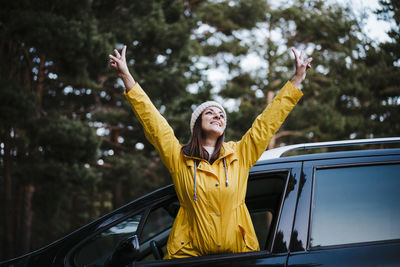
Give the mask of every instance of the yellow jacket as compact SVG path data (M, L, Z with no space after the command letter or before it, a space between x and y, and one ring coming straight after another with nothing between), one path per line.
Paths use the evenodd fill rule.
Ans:
M219 253L233 253L259 250L259 245L245 201L249 171L265 150L270 140L303 94L288 81L276 97L256 119L251 127L239 142L230 142L224 143L218 159L211 165L205 160L188 157L181 152L182 146L175 136L174 132L165 119L158 111L138 83L125 95L131 105L134 112L144 129L146 137L149 141L158 151L163 162L171 174L177 195L180 202L180 208L169 237L165 259L188 257ZM196 188L197 201L194 201L194 192ZM196 187L194 182L194 174L196 168Z

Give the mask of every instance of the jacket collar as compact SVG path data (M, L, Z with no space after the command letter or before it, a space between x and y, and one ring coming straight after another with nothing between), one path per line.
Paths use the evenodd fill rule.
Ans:
M223 158L227 158L231 156L231 155L236 156L234 153L234 149L229 144L224 142L221 149L219 158L216 160L219 160Z
M233 161L238 159L238 158L232 146L227 143L224 142L221 149L220 154L220 155L216 161L218 161L224 158L226 158L227 165L228 164L229 164ZM201 161L202 159L195 157L189 156L182 153L185 160L186 165L189 167L195 166L194 165L194 160Z

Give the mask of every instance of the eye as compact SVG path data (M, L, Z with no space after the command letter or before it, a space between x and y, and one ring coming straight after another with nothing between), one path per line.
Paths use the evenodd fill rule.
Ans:
M225 118L223 114L221 112L220 116L221 118Z

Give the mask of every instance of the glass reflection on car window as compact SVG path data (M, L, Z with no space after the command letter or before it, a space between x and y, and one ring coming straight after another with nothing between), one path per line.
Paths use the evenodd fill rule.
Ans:
M110 224L111 223L118 220L119 219L125 215L122 213L117 213L106 220L102 222L102 223L97 226L97 229L99 229Z
M127 233L131 234L136 232L138 226L140 221L140 215L138 215L136 216L128 219L110 228L106 231L102 233L102 236L110 235L115 234L122 234Z

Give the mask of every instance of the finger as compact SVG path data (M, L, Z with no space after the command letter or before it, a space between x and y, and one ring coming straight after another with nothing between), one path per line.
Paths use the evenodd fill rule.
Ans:
M291 49L295 57L296 63L298 60L298 56L295 49L293 48Z
M301 51L300 56L300 60L303 60L304 53L305 52Z
M117 64L113 61L109 60L111 61L109 63L111 67L116 68Z
M310 58L306 60L306 70L312 67L311 65L312 59L313 58Z
M311 68L311 66L312 58L310 58L306 60L306 68L308 68L306 69Z
M121 58L121 56L117 49L114 49L114 54L115 54L117 58Z
M111 59L117 63L121 62L120 61L120 59L110 54L109 57Z
M122 49L122 50L121 54L123 59L125 59L126 55L126 51L127 47L125 44Z

